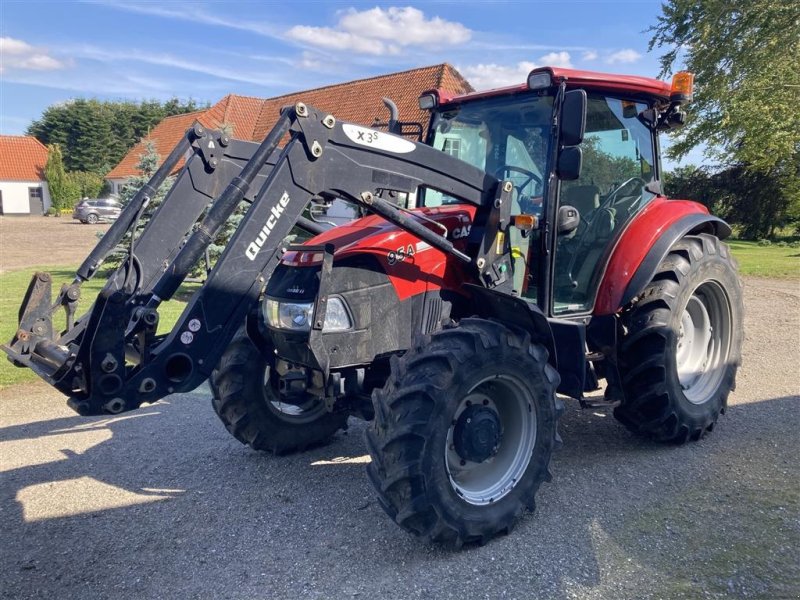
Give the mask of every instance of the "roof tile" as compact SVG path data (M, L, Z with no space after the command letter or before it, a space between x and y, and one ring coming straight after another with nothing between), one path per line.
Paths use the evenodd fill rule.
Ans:
M163 160L196 118L207 128L219 128L226 125L232 128L232 137L260 142L276 122L282 107L301 101L318 109L333 114L336 118L368 126L387 121L388 112L382 102L382 97L389 97L397 104L401 121L418 122L427 127L428 113L419 109L417 100L420 92L439 87L458 94L474 91L469 83L448 63L415 69L308 90L268 99L263 99L229 94L207 110L164 118L152 131L149 136ZM140 174L136 167L145 149L145 142L141 140L106 177L111 178L126 178Z
M44 170L48 157L48 149L33 136L9 136L1 135L0 140L0 180L31 181L45 180Z

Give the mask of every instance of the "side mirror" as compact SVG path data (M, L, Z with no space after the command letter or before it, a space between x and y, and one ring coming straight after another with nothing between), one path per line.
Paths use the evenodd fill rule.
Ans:
M563 205L559 207L557 218L557 234L561 235L570 233L576 229L580 223L580 215L578 209L569 205Z
M559 153L556 171L557 177L563 181L575 180L579 178L582 165L582 151L580 147L576 146L570 146L562 149Z
M560 142L562 146L578 146L583 140L586 123L587 101L587 96L585 90L572 90L565 93L561 111L560 134Z

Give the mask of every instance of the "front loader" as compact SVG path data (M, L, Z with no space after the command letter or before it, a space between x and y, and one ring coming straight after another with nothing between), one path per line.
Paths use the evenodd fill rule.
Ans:
M422 95L419 104L432 113L425 143L348 123L300 103L287 107L260 146L194 126L134 199L52 304L49 275L37 272L23 301L18 332L4 349L15 364L29 367L63 393L79 414L116 414L197 386L210 377L214 410L234 437L256 449L282 454L325 442L353 415L372 421L365 438L372 461L367 470L384 510L403 528L426 539L454 545L483 541L510 529L549 475L550 456L560 441L556 425L564 405L558 393L591 407L599 402L583 396L606 382L605 403L628 428L658 440L681 443L712 430L733 386L742 342L740 283L723 239L731 229L695 202L666 199L661 192L658 132L680 125L692 83L681 73L672 86L652 79L545 68L533 70L524 85L461 97L437 89ZM158 334L159 305L173 296L236 208L250 205L224 251L169 333ZM127 233L131 250L84 316L75 318L80 288ZM307 206L345 201L369 215L327 230L303 214ZM165 199L137 234L153 192L188 152L190 156ZM295 227L314 237L300 245L285 243ZM64 329L53 318L63 308L67 314Z

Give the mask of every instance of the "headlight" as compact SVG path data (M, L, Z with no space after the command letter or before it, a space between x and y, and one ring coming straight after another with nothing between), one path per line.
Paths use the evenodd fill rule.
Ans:
M282 302L277 300L267 299L264 305L264 311L267 322L271 327L299 331L309 331L313 317L314 303L304 303Z
M323 331L343 331L351 328L352 324L346 308L343 301L337 297L331 297L328 302L323 327Z
M285 302L267 298L263 305L263 312L268 325L273 328L305 332L310 331L314 310L314 303ZM342 299L333 296L328 302L323 330L328 331L343 331L352 328L352 322Z

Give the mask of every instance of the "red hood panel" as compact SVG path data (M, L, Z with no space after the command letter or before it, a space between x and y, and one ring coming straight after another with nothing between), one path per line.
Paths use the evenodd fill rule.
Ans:
M372 254L388 276L400 301L435 288L458 290L468 277L459 261L432 247L415 236L378 216L372 215L329 230L309 240L306 245L334 244L335 258L339 260L355 254ZM447 228L447 237L463 252L477 206L460 205L416 209L411 212L425 215L429 219L442 224ZM318 265L324 256L318 251L293 251L285 253L281 262L297 267ZM431 230L440 231L435 225L429 224Z

